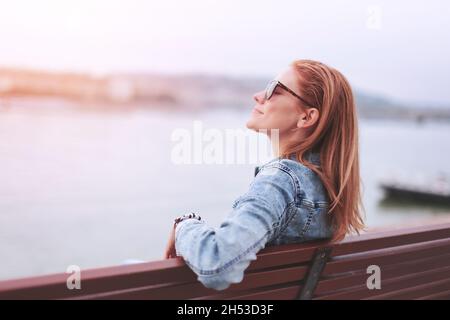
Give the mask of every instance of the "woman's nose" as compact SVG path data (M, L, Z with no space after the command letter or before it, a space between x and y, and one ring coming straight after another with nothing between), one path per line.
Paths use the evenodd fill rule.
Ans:
M263 104L264 100L264 92L262 91L259 92L253 95L253 98L257 103L262 104Z

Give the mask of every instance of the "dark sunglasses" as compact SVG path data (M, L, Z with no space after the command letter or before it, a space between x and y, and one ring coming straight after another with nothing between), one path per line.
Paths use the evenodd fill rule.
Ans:
M270 81L266 88L265 93L265 99L268 100L272 97L273 94L277 87L278 86L285 90L295 97L300 100L306 105L308 105L308 104L305 99L304 99L298 95L292 90L279 81L277 80L274 80Z

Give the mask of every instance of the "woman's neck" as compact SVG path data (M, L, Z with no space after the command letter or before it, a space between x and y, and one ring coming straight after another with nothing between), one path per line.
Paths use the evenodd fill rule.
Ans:
M274 157L278 157L285 153L285 152L287 149L287 143L283 140L278 139L276 140L271 140L272 150Z

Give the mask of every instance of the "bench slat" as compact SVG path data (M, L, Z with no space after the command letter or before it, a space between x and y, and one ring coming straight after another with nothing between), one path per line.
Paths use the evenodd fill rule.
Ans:
M432 269L436 269L450 265L450 254L446 255L409 261L399 263L379 265L381 272L381 278L383 282L388 279L395 278L404 275L406 270L410 273L415 273ZM367 273L365 267L363 269L346 273L322 278L319 282L314 296L318 296L328 294L347 288L356 286L365 285L369 275Z
M349 236L341 242L333 245L332 256L339 256L347 254L374 250L436 240L450 238L450 223L435 225L429 225L417 227L373 233L368 233L357 236ZM314 253L317 248L325 245L329 245L329 241L323 241L319 242L298 244L292 244L267 247L260 251L260 255L257 260L252 262L247 270L257 269L276 266L280 264L280 260L284 263L298 263L310 261Z
M239 296L232 299L238 300L293 300L298 296L300 288L299 286L291 286L285 288L261 292L249 295L243 296Z
M387 280L382 280L381 289L377 289L369 290L365 284L360 286L348 288L343 292L335 293L314 298L316 300L337 300L360 299L364 299L370 297L375 297L380 298L381 295L385 293L397 291L401 289L412 287L431 282L450 278L450 267L446 265L446 267L414 274L410 274Z
M176 283L170 284L156 288L152 286L148 287L141 287L129 290L110 292L79 298L102 299L190 299L202 296L215 295L218 291L204 287L199 281L184 283ZM306 273L307 269L307 265L299 265L299 266L260 272L256 272L246 275L241 283L231 285L226 291L237 295L250 289L254 289L268 286L296 281L300 282Z
M436 224L403 229L372 233L368 233L358 236L353 236L347 237L342 241L334 245L333 254L337 256L347 254L398 246L441 239L450 238L450 223Z
M450 290L445 291L436 293L435 293L425 296L415 299L418 300L450 300Z
M419 298L423 296L426 296L434 292L439 291L450 290L450 272L447 273L447 278L440 280L419 285L412 287L410 287L396 291L383 295L372 297L367 298L367 300L380 299L390 300L394 299L398 300L400 299L404 300L406 299L410 300Z
M330 275L368 267L370 265L379 265L387 263L395 263L408 260L412 260L440 255L443 253L450 252L450 238L446 239L437 240L392 248L376 250L372 252L367 252L347 255L342 257L335 257L328 262L323 272L323 276Z

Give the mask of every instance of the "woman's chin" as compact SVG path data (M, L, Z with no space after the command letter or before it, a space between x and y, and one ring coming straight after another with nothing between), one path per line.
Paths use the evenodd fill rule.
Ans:
M256 132L257 128L256 124L254 120L255 119L250 118L252 119L250 119L246 122L246 126L248 129L255 130Z
M260 123L259 123L253 119L251 119L247 121L246 126L247 128L256 131L254 132L258 132L265 129L264 128Z

